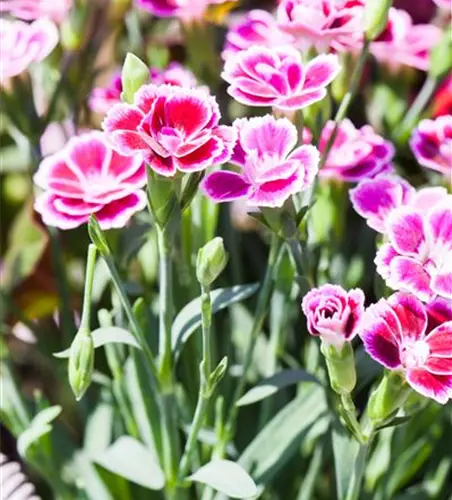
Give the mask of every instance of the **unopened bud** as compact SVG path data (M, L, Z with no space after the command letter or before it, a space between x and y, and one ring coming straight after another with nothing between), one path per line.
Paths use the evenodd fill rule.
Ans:
M81 8L73 9L68 17L63 22L60 27L60 39L62 47L67 51L77 51L81 49L85 43L85 39L87 15L87 9L84 7Z
M321 347L321 351L325 358L332 389L337 393L341 395L350 394L353 390L356 384L356 373L353 348L350 342L345 342L340 348L322 341Z
M383 379L375 391L370 396L368 404L368 417L377 425L382 423L399 409L406 401L411 391L402 374L396 371L392 371L385 375Z
M88 227L88 232L91 240L101 255L105 257L110 254L110 250L107 242L97 219L95 215L91 215L89 220Z
M435 78L440 78L448 73L452 68L452 39L450 31L446 29L442 37L439 41L436 46L434 46L430 54L430 75Z
M70 385L77 401L81 399L88 388L90 384L94 367L94 345L90 330L80 329L76 335L71 345L70 351L68 371Z
M224 247L223 239L220 237L216 237L205 245L200 249L197 256L196 271L197 278L199 283L204 286L209 286L214 282L224 269L227 263L227 254Z
M392 5L392 0L367 0L365 5L364 20L365 33L367 40L372 41L376 39L384 30L388 22L389 12Z
M122 83L122 87L121 100L128 103L133 103L135 94L137 90L149 81L150 77L150 72L148 66L143 61L133 54L129 52L127 54L123 65L121 77Z

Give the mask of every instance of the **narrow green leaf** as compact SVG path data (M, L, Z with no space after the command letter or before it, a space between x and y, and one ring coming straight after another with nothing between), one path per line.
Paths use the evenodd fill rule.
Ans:
M314 376L308 373L304 370L291 370L284 370L268 378L261 381L241 397L236 404L239 406L246 406L257 402L274 394L283 388L301 382L312 382L320 384L320 381Z
M134 336L128 331L122 328L116 327L102 327L93 331L92 334L94 349L110 343L116 343L125 344L140 349L140 347ZM62 359L69 358L70 352L70 348L53 354L54 357Z
M338 423L333 427L331 436L334 458L334 465L338 500L342 500L346 498L346 495L353 475L355 460L359 450L359 443Z
M153 490L159 490L163 488L165 480L164 475L153 452L148 449L140 442L128 436L122 436L106 450L94 459L95 462L111 472L123 477L132 482Z
M213 460L200 468L195 473L190 476L191 480L202 483L232 498L238 498L240 499L252 497L257 494L258 490L256 485L253 480L245 470L238 464L234 462L226 460Z
M191 335L201 324L201 298L198 297L186 305L180 312L175 319L172 328L172 344L176 359L180 355L183 345ZM254 294L259 289L259 284L249 284L245 285L240 285L228 288L222 288L211 291L212 309L213 313L223 309L234 303L244 300Z
M398 426L403 424L409 421L412 417L412 415L410 415L406 416L396 417L389 422L386 423L382 425L378 426L376 430L381 430L390 427Z

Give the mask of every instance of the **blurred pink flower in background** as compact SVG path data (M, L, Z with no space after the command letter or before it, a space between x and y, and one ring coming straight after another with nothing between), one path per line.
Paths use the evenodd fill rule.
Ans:
M89 105L92 110L98 113L105 114L113 105L121 102L122 83L121 78L121 72L117 70L112 77L109 83L106 87L98 87L93 89L89 98ZM168 84L183 87L196 87L197 81L193 73L182 65L176 62L171 62L165 69L151 68L150 73L151 82L156 85Z
M235 130L231 127L219 125L220 113L215 97L208 95L203 89L187 89L166 85L158 86L151 84L143 86L136 94L133 105L123 103L115 105L108 113L103 123L104 128L117 148L126 155L138 155L146 161L154 171L163 176L174 176L178 171L187 172L199 171L216 164L220 164L229 160L236 137Z
M367 224L375 230L381 233L385 233L385 223L388 216L392 211L402 205L406 205L415 193L415 189L405 180L397 176L380 175L372 179L364 179L353 189L349 191L349 195L354 208L357 213L367 220Z
M40 19L35 21L30 24L20 21L11 21L0 17L0 83L8 78L18 75L27 69L31 63L41 61L49 55L58 43L59 37L58 30L53 22L47 19Z
M370 49L373 55L381 62L386 64L391 67L396 68L400 65L404 65L419 69L424 71L428 70L430 63L430 51L437 44L441 37L441 29L431 24L420 24L414 25L410 16L406 11L399 9L391 8L390 10L388 23L385 29L375 41L371 44Z
M326 162L318 174L323 177L339 179L350 182L357 182L365 178L373 177L382 173L388 173L392 171L391 161L395 152L393 144L374 132L370 124L357 129L349 119L345 119L341 123ZM318 148L323 152L334 129L334 121L328 121L322 130Z
M239 102L251 106L271 106L279 110L289 111L301 109L324 98L326 94L326 87L336 76L340 69L337 55L319 55L304 65L301 59L301 54L295 49L289 46L279 47L273 49L258 46L246 49L227 59L221 77L229 83L228 93Z
M444 196L430 209L411 206L403 206L391 212L386 223L386 232L389 242L384 244L378 251L375 260L377 271L383 278L390 288L410 292L424 302L430 301L438 295L452 300L452 196Z
M279 29L275 19L269 12L259 9L248 11L238 22L233 23L227 34L222 56L225 60L236 53L256 45L272 48L285 45L289 45L293 43L293 38Z
M360 335L364 343L365 348L369 355L385 367L391 370L401 370L404 374L409 385L417 392L442 404L446 404L452 397L452 321L446 321L432 330L428 330L428 317L425 305L413 296L405 293L396 293L388 299L383 299L367 308L364 314L360 330Z
M445 116L441 116L433 120L426 119L421 121L413 132L410 142L410 147L418 162L423 166L438 171L444 175L452 185L452 115Z
M238 131L238 140L230 161L241 168L240 173L229 171L217 171L208 175L202 184L203 191L215 202L222 202L245 199L249 206L262 207L281 207L286 200L293 194L297 193L311 185L318 170L319 154L314 146L304 145L294 149L297 143L297 129L287 118L276 119L269 114L264 117L256 117L249 119L237 119L233 125Z
M96 216L102 229L106 229L123 227L133 214L146 206L146 195L141 189L146 183L146 173L142 159L135 157L124 157L112 149L105 135L97 130L70 139L64 148L57 153L44 159L41 163L34 177L34 183L45 191L36 198L35 209L40 213L45 224L63 229L71 229L86 223L93 212Z
M326 284L320 287L310 290L304 297L302 303L302 309L307 319L307 327L310 334L321 337L322 341L335 346L340 349L345 342L349 342L358 334L360 321L364 312L364 306L365 296L361 289L355 289L348 291L337 285Z
M27 21L46 17L57 23L61 23L66 17L72 5L73 0L0 0L0 12L7 12L17 18L27 20Z
M436 4L437 6L446 10L450 13L451 9L452 5L450 0L433 0Z
M186 21L197 20L202 18L209 5L225 3L228 0L136 0L136 4L143 9L158 17L176 17Z
M313 44L319 51L325 51L329 48L340 50L360 47L363 38L364 0L282 0L277 11L277 20L281 29L295 38L298 46L303 49L307 49Z

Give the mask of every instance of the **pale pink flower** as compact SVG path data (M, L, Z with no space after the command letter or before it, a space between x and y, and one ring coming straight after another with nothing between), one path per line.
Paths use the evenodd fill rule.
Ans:
M310 334L316 336L320 336L323 341L336 347L341 349L345 342L349 342L358 334L359 326L364 310L364 306L365 296L361 289L355 289L348 291L337 285L325 284L318 288L311 289L304 297L302 303L302 309L307 319L307 327Z
M388 286L394 289L410 292L424 302L430 301L438 295L452 300L452 196L445 195L429 209L410 205L401 207L393 211L389 216L386 223L386 232L388 240L378 251L375 260L377 271L383 278Z
M121 102L122 85L121 76L121 72L117 71L113 75L110 81L106 87L97 87L93 89L90 95L88 103L90 108L94 111L101 114L106 114L113 105ZM150 73L151 82L156 85L161 85L165 84L183 87L195 87L197 84L197 80L192 72L177 62L171 62L165 69L151 68Z
M313 44L320 52L330 48L336 50L341 50L360 47L363 39L364 0L282 0L277 11L277 19L281 29L295 38L299 48L306 49Z
M226 36L226 40L222 54L224 60L237 53L250 47L258 45L273 48L278 46L289 45L293 43L293 37L280 30L275 19L269 12L259 9L255 9L247 13L237 22L232 25Z
M434 120L425 119L420 122L414 131L410 141L410 146L417 160L422 166L432 169L441 173L452 183L452 115L447 115L438 117Z
M376 40L371 43L370 49L374 56L380 61L392 67L397 67L401 65L411 66L420 70L427 71L430 64L430 51L439 41L441 37L441 29L431 24L418 24L414 25L410 16L406 11L399 9L391 8L390 10L388 23L385 29Z
M349 119L345 119L339 125L336 136L326 162L318 174L326 178L335 178L350 182L356 182L365 178L374 177L378 174L392 172L391 161L395 152L394 145L376 133L369 124L357 129ZM324 152L335 126L334 121L328 121L322 131L318 146L320 151Z
M340 69L337 55L319 55L304 65L301 59L301 54L291 46L271 48L258 46L246 49L227 59L221 77L229 83L228 93L239 102L251 106L271 106L279 110L290 111L301 109L324 98L326 94L326 87L336 76Z
M359 333L370 356L388 369L402 371L409 385L417 392L442 404L446 404L452 397L452 321L446 321L431 329L429 323L429 313L424 304L412 295L403 293L396 293L388 299L382 299L377 303L368 307L364 314Z
M16 18L23 19L28 21L46 17L57 23L61 23L66 17L72 5L73 0L0 0L0 12L7 12Z
M136 0L136 4L140 7L158 17L176 17L186 21L202 19L209 5L225 3L228 0Z
M0 17L0 83L9 78L18 75L27 69L31 63L41 61L49 55L58 43L59 35L58 31L54 23L47 19L40 19L28 24L21 21L12 21Z
M114 144L125 155L140 155L154 171L163 176L174 176L178 171L187 172L201 171L213 165L229 161L236 138L235 130L231 127L219 125L220 113L215 97L209 95L202 89L188 89L166 85L158 86L151 84L142 87L135 95L133 105L123 103L115 105L108 113L103 123L103 127Z
M214 202L223 202L244 199L249 206L260 207L281 207L290 196L303 190L311 185L318 170L319 154L315 147L304 145L294 149L297 143L297 129L287 118L276 119L270 115L248 119L237 119L233 125L238 131L238 140L230 161L241 168L240 173L229 171L216 171L207 176L201 185L203 190Z
M63 229L72 229L87 222L91 214L95 214L102 228L106 229L123 227L135 212L143 209L146 205L146 196L142 188L146 183L146 173L142 159L138 157L126 157L113 150L105 135L98 130L70 139L64 148L57 153L44 159L41 163L34 177L34 183L45 191L35 200L35 210L40 213L45 224Z
M451 0L433 0L436 4L439 7L446 10L450 13L452 5L451 2Z

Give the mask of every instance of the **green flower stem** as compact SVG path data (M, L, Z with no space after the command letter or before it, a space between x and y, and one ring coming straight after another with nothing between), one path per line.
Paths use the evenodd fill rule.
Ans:
M232 405L225 428L225 435L217 451L217 455L223 455L228 441L233 436L239 408L236 403L243 394L246 386L247 376L252 360L254 349L258 336L261 331L268 311L268 307L272 292L274 279L277 268L277 263L283 244L283 240L273 233L272 238L265 276L260 290L254 322L245 354L242 374L233 396Z
M162 391L163 448L164 454L164 466L167 482L167 495L171 498L176 494L175 489L177 481L177 472L179 460L180 450L177 416L177 408L175 398L175 391L173 375L173 359L171 337L171 332L173 316L172 275L171 249L172 241L169 225L163 226L157 225L159 260L160 292L159 321L159 378Z
M352 398L350 394L342 394L340 397L343 408L346 414L346 418L348 423L351 428L356 439L362 444L367 442L367 437L364 435L360 425L356 416L356 408Z
M80 325L80 330L86 330L88 333L90 330L90 326L91 312L92 292L96 260L97 252L97 247L93 244L89 244L88 248L87 263L86 267L85 284L83 300L82 311L82 315Z
M212 306L209 287L202 286L201 304L202 320L202 360L200 364L200 384L197 405L185 448L179 467L178 478L181 482L189 470L190 460L196 448L197 438L205 417L209 404L213 388L209 387L209 379L211 372L212 361L211 360L211 349L210 342L212 315Z

